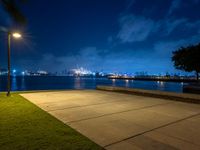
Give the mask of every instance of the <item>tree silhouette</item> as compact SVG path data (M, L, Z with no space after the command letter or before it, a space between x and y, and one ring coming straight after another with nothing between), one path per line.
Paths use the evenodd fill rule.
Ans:
M172 60L174 63L175 68L181 70L185 70L183 71L190 72L195 71L196 73L196 77L198 82L199 81L200 65L200 42L199 44L192 46L185 47L181 47L181 48L173 52Z
M22 12L20 11L17 5L16 0L0 0L0 3L3 7L5 9L15 22L23 25L26 24L26 19ZM23 3L27 1L25 0L18 0L19 3Z

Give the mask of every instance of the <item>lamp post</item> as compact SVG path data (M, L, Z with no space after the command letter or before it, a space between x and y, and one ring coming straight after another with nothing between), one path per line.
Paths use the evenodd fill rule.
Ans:
M13 33L9 32L8 31L7 39L8 37L7 44L8 58L8 72L7 76L8 74L7 79L8 79L7 84L7 96L10 96L11 84L10 73L11 73L10 69L11 71L10 67L11 69L10 56L10 49L11 45L10 47L11 41L11 35L15 38L17 38L15 39L21 38L21 34L16 32Z

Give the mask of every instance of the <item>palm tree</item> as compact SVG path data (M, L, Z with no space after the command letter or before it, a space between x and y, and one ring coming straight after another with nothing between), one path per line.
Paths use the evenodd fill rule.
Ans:
M0 6L1 4L7 13L8 11L8 13L15 22L22 25L26 24L26 19L22 12L21 12L17 6L16 1L17 0L0 0ZM23 3L27 0L19 0L20 3Z

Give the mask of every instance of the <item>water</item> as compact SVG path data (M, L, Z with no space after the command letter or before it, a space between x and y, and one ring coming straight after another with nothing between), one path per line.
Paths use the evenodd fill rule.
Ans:
M95 89L97 85L117 86L135 88L154 90L168 91L175 92L182 92L183 83L169 82L149 81L141 81L125 80L121 80L102 78L77 77L70 77L50 76L22 76L20 77L12 77L11 80L11 87L12 91L16 91L35 90L49 90L70 89ZM0 91L6 91L6 87L7 79L5 76L0 76Z

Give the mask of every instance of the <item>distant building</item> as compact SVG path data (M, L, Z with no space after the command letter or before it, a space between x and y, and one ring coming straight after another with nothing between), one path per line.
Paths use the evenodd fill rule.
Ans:
M44 76L48 75L48 72L43 70L40 70L38 71L37 72L38 75Z
M7 69L0 69L0 75L7 75L8 72Z
M81 68L73 69L71 69L68 73L68 75L73 76L86 76L95 75L95 73L89 70L85 69L82 67Z
M42 70L35 71L37 72L31 71L26 70L22 72L22 75L27 76L46 76L50 74L46 71Z

